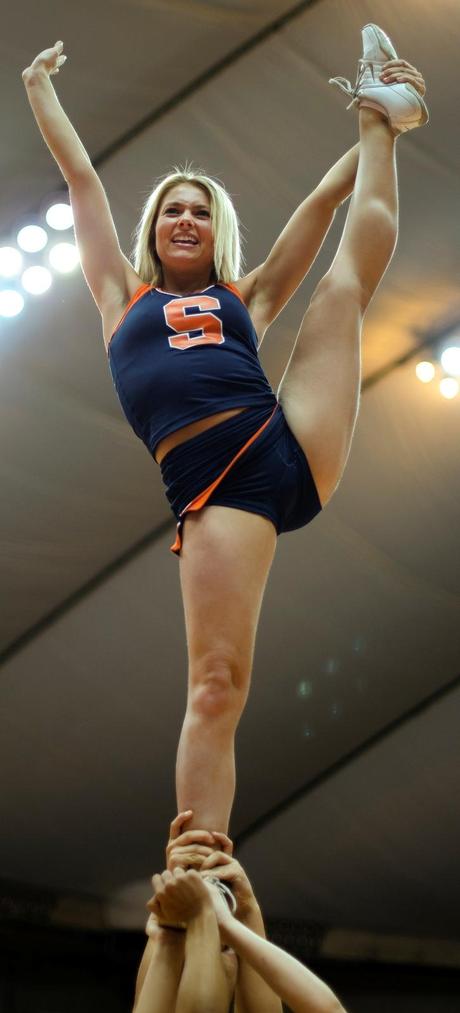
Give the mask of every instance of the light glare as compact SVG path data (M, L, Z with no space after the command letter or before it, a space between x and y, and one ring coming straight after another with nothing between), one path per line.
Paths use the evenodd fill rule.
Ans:
M434 378L435 374L435 367L431 362L427 361L422 361L417 364L416 369L416 373L417 377L421 382L426 383L430 382Z
M22 266L22 256L16 248L6 246L1 248L0 249L0 275L8 278L13 277L19 274Z
M64 203L57 203L50 206L46 213L46 221L49 226L56 230L65 230L69 228L73 225L73 215L71 205Z
M459 384L457 380L451 377L446 377L441 380L440 385L440 391L444 398L448 399L452 399L458 394L459 388Z
M444 350L441 356L441 364L446 373L456 376L460 375L460 346L450 346Z
M36 295L42 294L49 289L52 283L52 277L51 273L47 268L39 266L33 266L25 270L21 278L21 282L25 290L31 294Z
M10 290L7 289L0 291L0 315L4 317L13 317L19 314L22 310L24 306L24 300L21 294L15 290Z
M39 251L45 247L48 241L48 236L45 230L38 226L24 226L19 232L17 236L18 245L25 251L34 253Z
M78 251L74 243L58 243L51 248L49 255L49 260L54 269L60 273L68 273L74 270L79 263L79 258Z

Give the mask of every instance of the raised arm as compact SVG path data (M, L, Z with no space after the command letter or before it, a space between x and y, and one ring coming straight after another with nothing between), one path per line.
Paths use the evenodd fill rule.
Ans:
M208 891L199 874L193 869L185 872L178 866L172 874L168 869L161 875L154 875L155 896L147 903L150 910L162 921L186 923L185 942L185 959L176 999L175 1013L202 1013L206 1010L215 1013L227 1013L233 992L233 982L228 979L222 958L219 931L216 918ZM157 1006L150 1007L146 1001L140 1013L157 1013ZM149 998L146 979L141 994L140 1002ZM156 996L152 993L152 1002ZM169 1013L170 1008L163 1013Z
M346 1013L338 999L327 985L298 961L283 950L257 935L231 915L227 905L216 888L207 884L213 902L222 941L231 946L240 958L246 960L268 985L290 1008L295 1013Z
M104 189L85 149L62 107L49 77L58 73L66 58L63 52L63 43L59 41L55 46L40 53L22 75L31 107L40 130L68 185L74 216L76 238L84 275L101 314L113 312L115 319L118 311L122 311L139 281L134 269L120 249L114 224Z
M229 854L222 850L205 858L201 867L201 875L213 875L227 884L231 889L237 902L236 919L262 939L266 938L265 928L262 913L249 879L240 863ZM249 962L241 957L239 965L235 1001L235 1013L273 1013L282 1013L281 1000ZM214 836L222 848L228 840L225 835L216 832Z
M344 155L326 174L313 191L296 210L277 240L264 263L238 282L238 286L251 314L257 332L262 340L264 332L290 298L307 273L316 257L333 219L335 209L353 192L359 157L359 143ZM387 64L393 75L397 74L397 79L406 81L423 96L425 92L425 82L420 72L407 61L398 59Z
M336 208L353 192L359 157L359 143L340 159L326 174L314 190L298 207L279 236L265 261L237 283L251 316L261 341L267 328L285 306L308 272L320 249L333 220Z

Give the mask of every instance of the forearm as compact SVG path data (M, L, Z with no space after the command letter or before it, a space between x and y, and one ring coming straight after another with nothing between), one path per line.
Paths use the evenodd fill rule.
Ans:
M359 142L343 156L337 161L325 175L315 190L322 195L330 204L333 209L337 208L353 191L357 172L359 157Z
M41 133L51 153L57 162L65 180L69 183L83 172L91 168L91 162L85 149L65 112L60 104L48 74L45 70L27 68L23 73L23 78L30 104Z
M211 906L198 914L187 926L185 945L185 961L177 998L176 1013L202 1013L207 1010L216 1013L227 1013L230 999L227 980L221 956L220 936L215 914Z
M180 981L184 956L184 944L183 935L167 930L163 930L153 939L149 939L140 965L136 987L133 1013L170 1013L174 1009Z
M325 983L289 954L256 934L235 919L227 919L221 929L221 936L235 951L241 959L247 961L273 991L292 1009L293 1013L344 1013L343 1008L334 994Z
M266 1013L282 1013L282 1001L244 957L240 959L236 993L236 1013L258 1013L262 1010ZM256 902L240 920L241 924L263 939L266 938L265 928L261 910Z

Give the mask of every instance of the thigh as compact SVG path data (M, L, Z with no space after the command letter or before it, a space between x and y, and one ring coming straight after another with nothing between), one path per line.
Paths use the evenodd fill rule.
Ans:
M343 279L337 280L331 275L322 279L305 315L291 356L277 393L289 426L304 451L311 469L322 505L327 502L341 477L348 455L358 408L360 383L360 342L362 319L362 310L359 288Z
M223 506L204 506L199 512L187 514L185 518L183 544L179 562L191 678L204 659L213 658L230 662L243 693L247 691L251 671L257 626L264 591L276 547L277 537L275 527L267 518L246 511Z

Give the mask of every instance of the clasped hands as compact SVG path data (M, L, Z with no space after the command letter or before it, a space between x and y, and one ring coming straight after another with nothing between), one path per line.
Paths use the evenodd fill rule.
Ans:
M146 930L148 935L157 934L160 924L188 925L196 918L209 911L214 911L219 926L222 930L228 920L233 918L226 902L219 891L209 880L213 877L223 880L231 889L237 902L236 917L242 921L257 904L250 882L241 866L233 857L233 843L225 833L196 830L184 830L184 825L191 819L193 812L180 813L172 822L166 852L167 869L161 874L156 874L151 878L155 893L146 905L150 913Z

